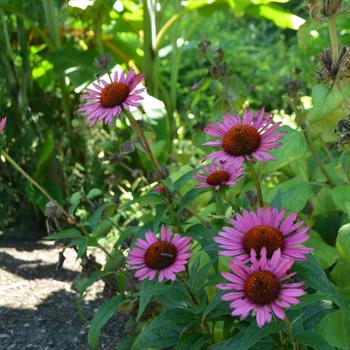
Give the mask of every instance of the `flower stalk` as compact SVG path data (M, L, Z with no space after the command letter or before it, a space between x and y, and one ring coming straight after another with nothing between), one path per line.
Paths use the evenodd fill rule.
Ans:
M164 177L162 170L158 162L154 156L152 151L147 140L141 127L140 126L129 111L125 109L123 109L123 111L129 121L131 126L133 130L137 136L141 144L153 165L159 179L161 181ZM165 192L165 193L169 201L170 203L171 201L171 197L168 189L164 184Z
M245 158L248 169L248 170L254 181L257 190L257 194L260 208L261 207L264 207L264 204L263 199L261 186L259 178L257 174L251 161L247 158Z
M40 184L21 168L16 162L6 151L2 150L1 152L5 159L34 186L50 201L54 203L59 209L67 218L71 223L75 223L75 219L53 198Z
M339 54L339 46L337 33L336 26L336 16L330 16L332 17L328 17L328 25L330 36L331 45L332 51L332 69L335 71L337 69Z

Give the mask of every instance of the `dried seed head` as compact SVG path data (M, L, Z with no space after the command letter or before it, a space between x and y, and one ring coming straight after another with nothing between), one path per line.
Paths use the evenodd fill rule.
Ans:
M323 16L327 17L331 17L336 15L340 12L343 0L323 0L322 8L321 12Z
M336 81L340 82L344 82L350 79L350 47L343 47L339 55L337 64L333 66L332 61L332 49L328 48L323 51L320 56L321 69L318 72L317 78L322 81L328 84L332 84Z
M54 202L50 201L46 204L44 215L49 219L53 219L59 217L60 213L60 210Z
M120 147L120 152L122 155L126 155L134 152L135 150L135 144L130 140L126 140Z
M198 44L198 48L200 52L205 54L209 52L210 50L211 42L208 40L204 40Z
M108 70L108 67L112 60L112 58L110 54L106 54L106 55L99 56L94 59L94 65L99 69L106 70L104 71Z
M319 22L320 22L321 18L321 0L310 0L305 3L305 7L308 11L311 18Z

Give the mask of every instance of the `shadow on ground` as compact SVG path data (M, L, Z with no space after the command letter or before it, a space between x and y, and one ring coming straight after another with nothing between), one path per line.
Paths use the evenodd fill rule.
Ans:
M79 318L76 307L78 295L71 287L74 279L79 275L79 264L72 255L66 261L64 267L57 271L56 266L58 254L61 248L50 243L49 245L35 242L18 242L19 249L15 243L4 244L0 241L0 350L89 350L87 339L89 324L97 309L105 301L100 292L102 288L94 285L91 289L91 300L82 302L82 309L88 321L83 321ZM103 329L101 336L101 350L115 350L123 332L125 321L123 316L114 316Z
M38 279L55 279L61 281L73 281L79 274L75 271L70 270L63 267L58 272L56 269L57 262L52 264L44 264L41 259L37 259L30 261L20 259L16 258L9 254L5 252L0 252L0 268L17 275L25 279L31 280Z
M40 350L47 350L51 349L64 350L88 350L87 337L89 322L80 320L75 307L77 298L76 294L62 290L53 293L34 309L16 309L4 307L0 307L0 350L23 350L27 349ZM101 337L101 349L111 350L116 348L117 341L120 339L124 322L120 316L114 316L103 329ZM88 319L92 319L94 311L103 301L101 300L95 300L88 303L84 303L82 308L84 313Z

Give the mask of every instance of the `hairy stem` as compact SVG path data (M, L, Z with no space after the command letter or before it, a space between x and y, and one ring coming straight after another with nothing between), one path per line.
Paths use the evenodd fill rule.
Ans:
M307 143L309 149L317 165L323 174L326 178L328 183L332 186L336 186L334 182L328 173L322 162L317 153L314 147L307 129L305 125L302 129L304 137Z
M336 26L336 16L331 16L333 17L328 17L328 25L330 36L331 45L332 51L332 66L333 70L335 70L337 66L339 54L339 46L337 33Z
M20 173L33 185L50 201L54 203L60 210L69 220L70 222L75 223L75 219L54 199L41 185L22 169L16 162L6 151L2 150L1 152L2 154L9 163Z
M265 206L264 205L261 187L260 181L259 179L252 163L248 158L245 158L248 169L255 183L256 188L257 190L257 194L260 208L261 207Z
M156 172L160 181L164 178L161 168L158 162L154 156L152 151L147 140L141 127L140 126L129 111L124 109L123 111L130 123L133 130L139 139L140 142L145 151L153 165ZM171 202L171 197L168 189L164 184L165 192L166 196L169 201L170 204Z

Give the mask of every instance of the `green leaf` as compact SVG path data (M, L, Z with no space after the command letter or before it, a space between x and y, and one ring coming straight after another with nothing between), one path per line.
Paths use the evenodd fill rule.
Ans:
M92 188L94 189L91 189L87 195L87 199L89 200L92 200L102 195L102 191L101 190L97 188Z
M82 237L81 233L76 229L68 229L63 231L62 231L55 233L55 234L44 237L44 239L51 240L63 239L72 238L78 238Z
M346 261L350 266L350 222L349 224L343 225L339 230L339 231L336 242L336 246L339 253L343 260Z
M332 197L338 209L342 210L345 214L346 212L350 217L350 185L341 185L337 186L331 190Z
M136 339L131 349L132 350L143 350L148 349L153 347L162 349L168 347L174 346L177 342L180 334L181 328L177 325L171 320L170 316L166 317L162 315L153 320L139 335Z
M318 332L314 331L303 331L295 334L295 338L301 343L309 346L313 348L313 349L322 350L334 350L334 348L327 343L327 342Z
M281 28L287 28L297 30L305 21L303 18L299 17L279 6L271 4L272 5L265 5L249 6L246 10L247 13L255 17L260 18L262 17L272 21L275 25Z
M153 232L157 232L159 228L160 223L162 220L164 216L168 209L166 206L160 204L156 206L156 215L153 222Z
M339 258L334 268L332 269L331 274L332 279L336 284L339 287L345 287L349 288L350 286L350 281L348 278L344 278L344 276L349 276L350 274L350 266L348 262L341 258Z
M350 151L345 151L347 152L343 152L340 158L340 164L343 171L345 177L348 183L350 183Z
M188 181L192 179L195 174L200 170L198 169L194 169L189 171L183 175L177 180L174 183L174 191L175 193L179 191Z
M126 209L130 207L132 205L136 203L151 202L152 202L152 206L155 203L160 202L162 201L162 197L159 193L155 192L152 192L145 195L135 198L120 208L121 209Z
M164 288L164 286L160 285L154 280L152 281L143 281L141 285L141 289L139 293L140 297L138 313L136 319L138 321L139 321L143 314L145 309L152 298L156 293L159 293L160 289Z
M350 336L348 320L344 315L344 314L340 309L334 312L327 315L323 318L319 324L316 329L324 338L329 344L335 347L344 349L348 349L350 342Z
M306 205L310 199L313 195L313 191L312 187L299 176L284 182L280 184L276 187L272 189L265 187L263 189L263 195L267 202L271 202L277 195L278 191L282 192L281 200L282 204L282 207L289 211L301 211Z
M322 267L316 259L315 257L310 254L308 254L306 261L295 261L294 268L297 273L297 278L301 280L305 281L306 285L312 288L318 292L328 297L337 304L340 308L345 308L345 303L335 287L328 279Z
M99 223L93 232L94 237L100 238L101 237L105 237L111 230L113 226L113 223L108 219L104 219Z
M74 240L70 242L68 246L70 247L75 246L78 248L77 257L77 258L81 258L85 253L88 245L88 238L83 236L82 237L74 239Z
M200 188L194 188L187 192L183 195L180 201L179 207L182 208L183 208L191 204L192 204L193 200L195 199L202 194L205 190Z
M264 174L268 174L289 164L295 160L299 158L304 156L307 150L307 146L302 132L291 128L287 126L283 126L277 131L283 131L287 132L281 140L282 146L278 148L271 151L270 153L275 157L274 161L267 162L261 165L261 170Z
M176 349L179 350L205 350L204 346L207 345L210 340L211 337L207 334L199 334L186 333L182 334L177 344Z
M116 312L118 307L125 299L121 296L117 295L100 306L90 324L88 335L88 344L93 350L98 349L100 333L101 329L107 322Z
M305 243L309 247L314 248L314 250L313 254L318 260L324 269L327 269L335 263L339 256L336 248L329 245L325 242L324 241L318 233L314 231L310 231L310 239Z
M209 347L208 350L233 350L231 349L240 350L247 350L249 349L260 340L272 334L278 333L279 327L274 323L269 324L262 328L258 328L255 322L252 322L246 330L241 331L233 337L223 342L214 345Z
M343 96L345 92L340 92L335 86L331 89L323 84L319 84L313 87L312 94L313 107L308 116L308 120L313 131L320 134L324 141L329 142L334 142L336 138L334 130L339 119L346 115L346 111L342 108Z
M115 203L111 202L106 202L97 209L95 211L91 216L89 219L89 222L93 231L96 230L97 226L100 222L103 215L109 216L110 215L114 212L117 206Z
M106 276L107 276L111 275L115 273L114 271L96 271L87 277L82 277L78 279L74 282L77 289L79 293L79 297L77 301L77 306L78 312L81 318L83 319L85 318L81 310L81 302L84 297L85 293L86 290L98 280Z

